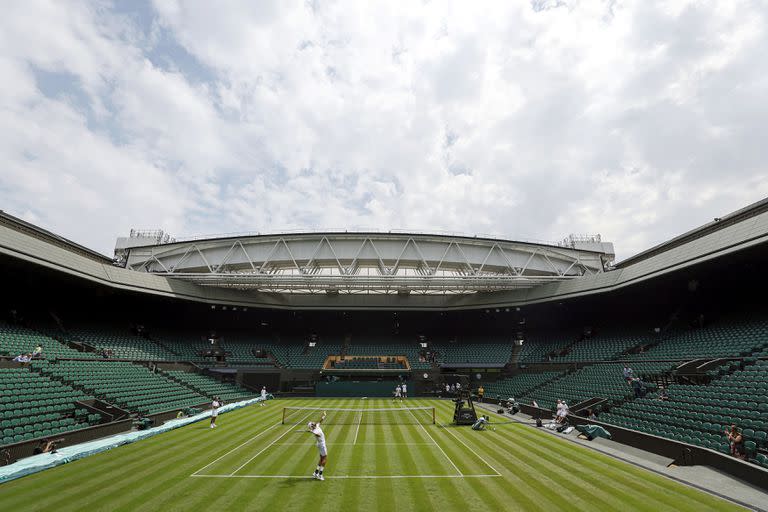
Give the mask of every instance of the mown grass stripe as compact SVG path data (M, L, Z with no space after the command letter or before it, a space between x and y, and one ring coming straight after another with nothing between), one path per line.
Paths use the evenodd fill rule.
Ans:
M464 472L489 471L481 458L503 475L497 478L384 479L368 480L340 479L321 482L299 479L209 478L188 476L225 453L233 452L208 469L233 469L263 448L280 433L279 427L238 449L240 445L280 420L283 406L331 408L392 408L381 418L395 423L359 426L358 442L391 442L395 445L344 445L354 442L356 424L328 425L329 474L434 474L457 475L436 447L404 444L422 441L432 443L420 426L402 424L403 407L435 406L439 423L451 423L453 403L433 400L308 400L274 401L266 407L249 407L221 416L218 429L209 430L205 421L0 486L0 504L10 510L185 510L203 507L230 510L265 510L307 508L315 511L343 509L372 511L435 510L447 512L477 508L539 510L736 510L734 504L522 424L499 425L496 432L474 432L467 428L424 426L445 452ZM290 444L274 444L244 469L242 473L309 475L315 467L317 454L312 437Z

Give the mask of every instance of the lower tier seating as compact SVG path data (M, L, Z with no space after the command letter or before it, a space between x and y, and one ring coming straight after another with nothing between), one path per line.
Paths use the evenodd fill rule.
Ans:
M83 392L34 372L27 368L2 368L0 374L0 444L4 445L33 439L53 436L89 426L88 418L75 417L76 407L75 402L91 398Z
M49 375L83 389L96 396L130 411L148 414L189 407L207 402L209 398L175 381L170 380L160 373L153 373L149 368L126 362L106 361L89 362L81 361L60 361L56 363L42 361L31 364L43 374Z
M623 365L611 363L603 363L585 367L568 374L524 395L521 400L526 403L531 403L534 399L540 407L550 409L554 408L558 399L564 400L570 405L595 397L605 398L612 402L628 399L634 396L633 390L622 375ZM655 363L647 362L635 364L633 368L636 376L659 374L669 371L678 363Z
M754 456L759 448L768 449L766 442L768 435L768 361L755 361L743 368L713 381L709 385L671 384L666 390L667 399L661 400L656 393L626 403L599 417L601 421L681 441L722 451L728 454L728 445L723 431L733 424L743 429L748 455Z

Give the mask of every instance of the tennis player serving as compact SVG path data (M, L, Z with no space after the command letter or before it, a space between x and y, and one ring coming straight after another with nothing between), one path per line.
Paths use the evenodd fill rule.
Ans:
M315 479L323 481L324 480L323 473L327 460L327 451L325 435L321 427L321 423L326 419L326 412L324 412L318 422L308 422L308 431L312 433L316 438L316 443L319 453L319 463L313 475Z

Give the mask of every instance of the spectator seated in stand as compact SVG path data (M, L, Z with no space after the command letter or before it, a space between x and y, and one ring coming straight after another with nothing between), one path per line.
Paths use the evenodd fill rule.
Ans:
M732 456L741 459L745 459L744 439L742 434L734 423L731 427L730 431L726 430L723 432L727 437L730 447L730 452Z
M633 370L626 364L625 363L623 370L623 374L624 378L630 385L633 379Z
M54 441L49 439L43 439L37 445L33 452L35 455L45 453L56 453L56 445Z
M24 363L28 363L32 360L31 359L30 355L26 354L21 354L19 355L12 360L15 362Z

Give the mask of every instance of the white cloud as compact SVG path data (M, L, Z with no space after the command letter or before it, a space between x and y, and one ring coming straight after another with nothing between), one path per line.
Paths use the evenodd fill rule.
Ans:
M231 2L225 7L207 2L159 2L141 13L118 12L109 4L39 2L14 3L0 22L0 73L9 78L0 83L0 155L6 163L0 174L0 200L6 209L109 254L115 237L134 227L162 227L178 235L287 228L351 227L408 228L489 233L555 241L568 233L603 233L624 257L767 195L768 185L762 127L766 114L766 5L753 2L606 2L585 0L562 2L491 2L479 7L466 2ZM37 69L73 77L78 94L45 95Z

